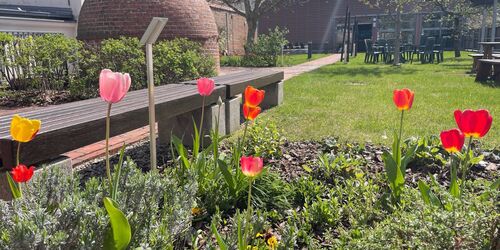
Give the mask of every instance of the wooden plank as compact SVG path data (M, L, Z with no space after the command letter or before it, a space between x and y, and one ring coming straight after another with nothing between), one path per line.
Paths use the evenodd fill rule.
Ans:
M45 124L42 120L42 129L35 139L29 143L22 144L21 156L22 162L29 165L58 157L60 154L103 140L105 135L105 114L106 104L103 108L99 107L98 113L87 115L81 115L81 117L75 117L71 120L44 125ZM173 116L192 111L201 107L203 99L198 93L197 88L191 85L178 85L176 92L158 91L158 99L156 99L156 112L158 116L161 113L169 116ZM116 109L112 109L111 120L111 136L122 134L131 130L142 127L148 124L148 106L146 101L141 105L137 105L137 102L122 102L117 105ZM10 139L10 135L3 134L4 139L0 140L0 147L3 164L8 168L14 166L11 161L12 150L6 149L12 141ZM217 102L219 96L224 100L226 95L226 88L223 86L218 86L214 91L212 95L206 98L205 105L211 105ZM43 109L36 111L43 112ZM96 108L93 104L91 108ZM58 113L52 112L53 115Z
M57 130L61 123L65 126L65 124L83 120L84 121L89 119L106 117L105 116L107 105L99 99L97 105L87 106L76 108L74 108L75 112L68 114L67 113L59 114L56 110L46 114L42 109L36 112L42 115L32 114L28 116L23 113L21 115L29 117L33 119L41 119L43 124L41 133L49 131L55 126ZM163 91L157 91L156 96L156 103L167 101L174 98L181 98L186 95L198 95L197 92L196 87L192 86L187 87L184 85L177 85L181 90L167 92ZM121 102L113 106L112 115L147 106L147 96L145 95L143 99L137 99L133 100L125 99ZM3 128L1 131L0 138L4 138L9 135L8 128L10 124L11 117L9 116L7 121L1 124Z

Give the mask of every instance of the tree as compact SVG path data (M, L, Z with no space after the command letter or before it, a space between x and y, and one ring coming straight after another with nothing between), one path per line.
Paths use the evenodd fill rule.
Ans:
M408 6L412 7L407 9L414 11L418 10L419 4L422 1L416 0L363 0L364 3L368 5L378 9L385 10L391 19L392 18L395 24L395 29L394 58L393 65L399 65L400 61L401 33L401 17L406 7Z
M430 3L439 9L443 14L441 22L453 22L453 27L452 36L454 47L455 53L455 57L460 57L460 41L462 36L469 28L469 24L468 20L472 17L479 14L482 10L473 4L471 0L425 0L424 2Z
M257 33L258 21L264 14L268 13L293 2L293 0L207 0L210 2L218 2L223 4L229 7L239 15L245 17L247 24L247 38L246 47L248 48L252 46L254 42Z

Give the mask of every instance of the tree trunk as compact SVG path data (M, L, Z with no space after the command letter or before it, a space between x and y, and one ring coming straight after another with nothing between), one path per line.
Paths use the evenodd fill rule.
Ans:
M400 57L401 37L401 13L398 9L397 11L395 23L395 31L394 58L393 65L399 65L400 63Z
M245 48L245 52L248 53L248 49L252 47L254 43L257 30L257 18L255 18L251 16L247 16L246 18L247 24L247 39Z
M454 20L454 32L453 36L454 42L453 40L455 55L455 57L461 57L461 53L460 52L461 48L460 43L460 38L461 34L460 29L460 19L459 17L455 17ZM442 44L441 46L443 46Z

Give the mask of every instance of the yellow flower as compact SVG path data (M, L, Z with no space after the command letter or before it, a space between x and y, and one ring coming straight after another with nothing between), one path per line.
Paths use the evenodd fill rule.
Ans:
M10 132L13 139L19 142L28 142L32 140L40 129L41 125L41 121L39 120L31 120L27 118L22 117L17 114L13 116L11 123Z
M267 245L268 245L270 249L277 249L278 245L278 241L276 237L277 236L272 236L267 239Z
M201 214L202 213L202 209L198 207L193 207L191 211L193 216L197 216Z
M255 237L256 238L261 238L262 236L262 239L265 235L259 232L258 232Z

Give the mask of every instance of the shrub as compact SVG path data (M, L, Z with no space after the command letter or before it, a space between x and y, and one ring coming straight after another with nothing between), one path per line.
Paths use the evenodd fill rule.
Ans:
M182 81L194 79L201 77L209 77L215 75L215 61L210 57L204 56L201 45L199 43L191 41L185 38L177 38L170 41L163 41L159 43L154 47L155 59L154 63L155 69L155 84L158 85L170 83L176 83Z
M107 39L98 44L85 44L75 39L65 37L61 35L50 34L34 37L20 38L4 33L0 33L0 66L0 77L6 80L11 90L31 90L44 92L50 90L69 90L72 98L83 99L97 96L99 73L104 67L117 72L126 72L130 74L132 79L131 89L135 90L147 87L144 47L140 45L139 39L130 37L121 37L117 39ZM215 75L215 62L211 57L203 56L204 52L200 44L183 38L170 41L163 41L154 46L155 74L155 84L158 85L194 79L202 76L209 77Z
M108 217L102 203L103 198L106 194L106 183L100 179L92 178L80 187L80 180L77 175L68 174L66 169L52 167L41 172L33 178L25 192L23 199L18 199L10 202L0 201L0 248L5 249L102 249L104 234L108 226ZM168 175L164 176L151 172L143 174L130 160L125 165L122 176L119 203L129 220L134 236L130 245L132 248L141 246L156 249L172 249L178 245L183 246L191 225L191 209L194 204L196 184L192 182L182 186Z
M34 89L43 91L50 90L59 90L66 89L76 76L75 71L72 70L72 65L77 61L82 44L74 39L70 39L58 34L46 34L41 36L22 38L12 36L3 32L0 36L1 49L0 60L2 67L1 75L8 83L11 89L15 90L30 89Z
M108 39L101 42L98 59L99 61L96 70L98 75L101 69L107 68L115 72L125 72L130 74L132 81L131 89L133 90L145 88L147 85L146 78L145 55L144 50L140 43L139 39L134 37L121 37L118 39Z
M269 34L263 34L258 36L257 42L250 47L246 47L247 54L243 57L242 64L243 66L254 67L273 67L277 65L277 61L280 54L284 45L288 43L285 37L288 32L288 29L281 29L277 27L273 30L269 30Z

